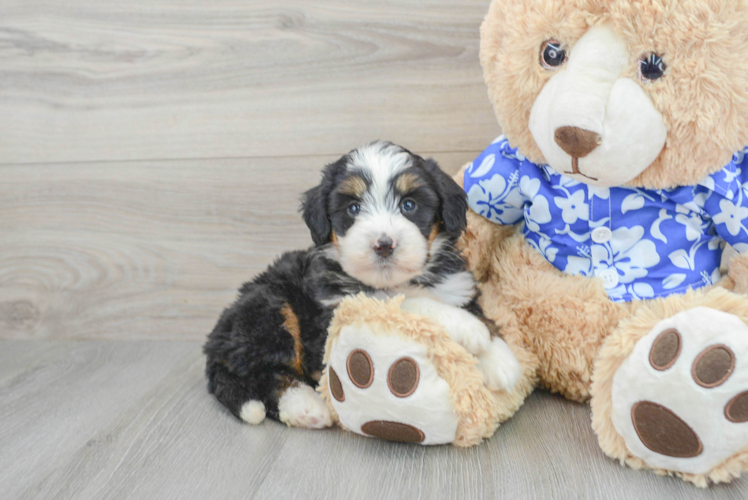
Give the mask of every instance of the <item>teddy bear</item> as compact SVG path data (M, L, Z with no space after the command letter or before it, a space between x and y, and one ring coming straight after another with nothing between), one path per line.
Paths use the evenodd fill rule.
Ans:
M338 308L329 331L325 357L326 368L319 389L339 424L365 436L425 444L473 445L491 436L501 422L510 417L537 386L592 407L592 425L604 453L631 467L679 477L698 486L733 480L748 466L748 294L748 175L748 2L731 0L493 0L481 28L481 60L489 97L504 134L455 176L469 200L468 226L458 245L482 291L479 301L487 317L493 320L520 364L522 376L513 388L492 392L483 385L473 358L426 318L403 309L402 299L347 298Z
M456 176L468 195L470 210L461 249L481 288L480 304L524 364L532 387L537 386L592 406L592 425L604 453L634 468L674 475L699 486L732 480L748 467L748 255L748 67L748 2L726 0L493 0L481 28L480 56L488 93L503 134ZM737 254L721 269L729 249Z

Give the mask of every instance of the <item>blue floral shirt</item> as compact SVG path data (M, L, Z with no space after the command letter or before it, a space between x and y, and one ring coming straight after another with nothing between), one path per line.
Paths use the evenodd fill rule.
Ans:
M557 173L549 166L539 166L529 161L508 143L502 135L465 170L464 183L470 207L477 213L498 224L513 224L522 221L522 230L528 242L555 267L569 274L600 277L610 298L615 301L627 301L665 296L714 283L720 278L719 268L725 241L740 251L748 250L748 160L744 161L748 148L735 154L731 162L720 171L707 177L697 185L658 190L619 187L597 188Z

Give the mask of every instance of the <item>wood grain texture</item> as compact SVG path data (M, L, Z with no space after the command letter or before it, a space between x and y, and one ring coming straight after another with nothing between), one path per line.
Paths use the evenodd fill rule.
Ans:
M65 165L0 166L0 299L0 338L126 338L201 339L210 331L223 308L233 301L237 288L271 263L280 252L308 247L312 240L297 211L301 193L317 184L321 168L338 156L321 157L261 158L251 159L69 164ZM478 153L434 154L445 169L453 172Z
M258 156L340 154L342 148L379 138L397 141L419 151L481 151L498 133L478 63L479 27L488 5L487 0L327 0L310 2L305 0L127 0L103 2L96 0L2 0L0 10L0 164L113 160L253 157Z
M589 408L540 391L532 396L516 416L500 428L492 439L471 449L395 444L358 436L336 429L313 431L290 428L268 421L256 427L239 423L206 394L200 343L145 341L0 341L0 486L6 499L27 499L256 499L447 498L666 499L744 499L748 494L748 483L744 480L702 491L677 479L626 468L602 455L590 426Z

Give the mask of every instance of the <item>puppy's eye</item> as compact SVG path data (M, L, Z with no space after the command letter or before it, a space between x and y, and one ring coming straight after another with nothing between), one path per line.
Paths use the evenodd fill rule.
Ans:
M360 213L361 207L359 203L354 203L349 206L347 210L348 214L353 217L357 216Z
M660 56L654 53L649 53L641 56L639 60L639 70L640 78L645 82L650 81L654 81L662 77L667 67L666 65Z
M404 212L412 212L416 210L417 206L416 202L411 199L407 199L402 201L401 206L401 210Z
M557 39L549 39L542 43L540 51L540 62L543 67L549 70L553 70L557 69L565 63L567 59L567 52L566 47L561 44Z

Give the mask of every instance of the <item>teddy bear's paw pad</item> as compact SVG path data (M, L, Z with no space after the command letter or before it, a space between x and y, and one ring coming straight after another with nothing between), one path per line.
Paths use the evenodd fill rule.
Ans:
M736 316L709 308L699 307L679 313L661 322L648 334L641 338L618 369L612 382L613 422L618 433L623 437L630 452L653 467L694 474L705 474L748 446L748 326Z
M729 347L722 345L712 345L703 350L697 357L694 362L692 368L692 375L696 383L701 386L707 388L711 388L716 387L722 384L729 378L733 371L735 366L735 355Z
M632 420L640 440L651 450L666 456L687 458L699 456L703 450L703 446L697 434L688 425L669 409L658 404L647 401L640 401L635 404L632 410Z
M370 357L366 351L358 349L351 352L347 359L347 372L349 377L353 384L360 388L366 388L370 386L373 380L373 366Z
M725 409L725 415L731 422L738 423L743 423L748 422L748 391L745 391L729 401Z
M381 421L371 421L362 425L361 429L363 433L371 436L390 441L409 443L420 443L424 441L425 437L424 433L419 429L411 425L397 422Z
M430 360L425 346L395 332L388 334L371 332L366 325L345 326L331 350L328 365L328 385L332 398L331 402L343 426L354 432L391 441L427 444L440 444L455 441L458 419L454 411L449 385L437 372Z

